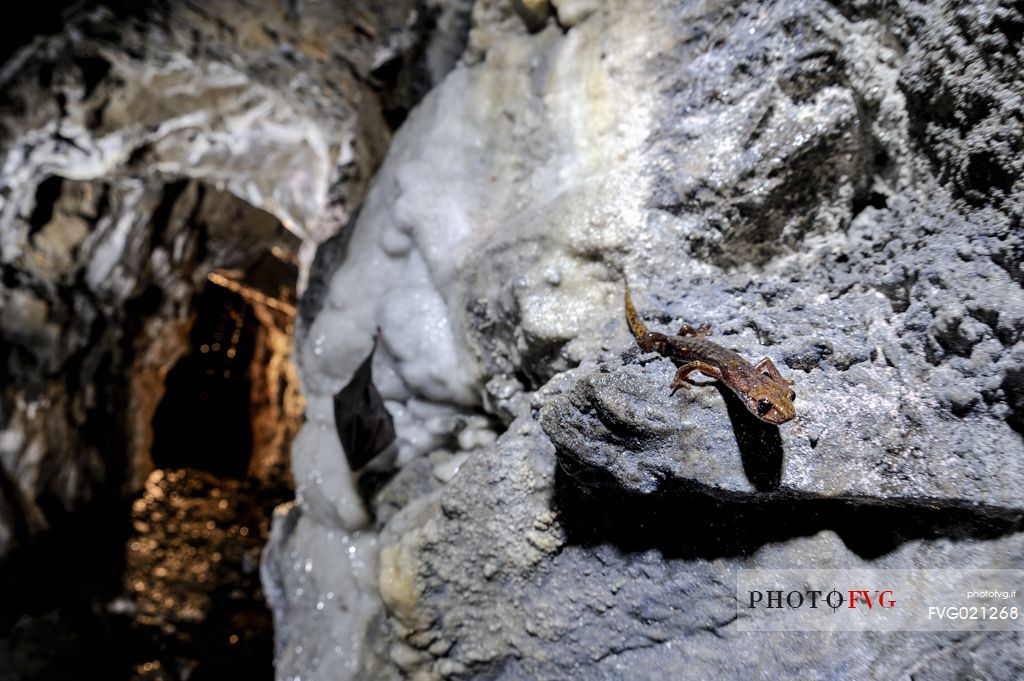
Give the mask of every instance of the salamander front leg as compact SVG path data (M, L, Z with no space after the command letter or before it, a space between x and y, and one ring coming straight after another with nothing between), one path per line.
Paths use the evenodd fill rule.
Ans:
M783 378L778 370L773 363L770 358L765 357L755 365L755 370L760 373L762 372L766 373L774 380L788 385L792 385L793 381Z
M694 327L688 324L684 323L680 328L676 335L683 336L688 336L703 337L711 335L711 329L709 325L703 324L698 327Z
M708 376L717 380L721 380L721 373L719 369L705 362L698 361L692 361L679 367L671 385L671 394L675 394L678 389L692 385L701 385L692 380L689 376L692 373L698 371Z

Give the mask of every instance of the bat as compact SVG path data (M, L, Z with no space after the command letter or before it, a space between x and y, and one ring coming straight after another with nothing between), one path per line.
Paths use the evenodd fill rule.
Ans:
M359 470L396 439L392 415L387 411L382 397L372 382L372 360L381 338L381 332L378 328L369 354L356 371L349 383L333 396L336 429L351 470Z

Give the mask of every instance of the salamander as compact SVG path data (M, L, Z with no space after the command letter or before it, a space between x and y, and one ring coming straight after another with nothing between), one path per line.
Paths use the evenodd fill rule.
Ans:
M707 326L695 328L685 323L675 336L649 331L638 315L631 301L629 287L625 286L626 319L640 349L646 352L656 352L674 361L679 366L671 385L671 393L689 385L703 385L693 381L690 376L695 371L719 381L731 389L754 416L767 423L778 425L793 419L796 414L794 405L795 393L791 386L793 382L784 378L767 356L755 364L750 363L738 354L704 338L712 333Z

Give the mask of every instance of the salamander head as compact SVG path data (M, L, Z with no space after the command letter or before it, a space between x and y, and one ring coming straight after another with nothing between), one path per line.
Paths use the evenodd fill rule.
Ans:
M751 413L761 420L771 424L778 425L789 421L797 415L794 404L795 393L788 383L781 382L764 375L758 375L757 379L751 387L744 393L739 394L740 398Z

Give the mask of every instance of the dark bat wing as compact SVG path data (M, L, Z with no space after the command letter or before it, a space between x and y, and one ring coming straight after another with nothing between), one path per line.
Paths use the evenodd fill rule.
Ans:
M350 468L356 470L361 468L395 440L395 431L392 417L385 407L383 399L372 381L371 369L373 357L380 339L379 329L374 338L374 344L369 354L357 370L350 382L333 397L336 428Z

